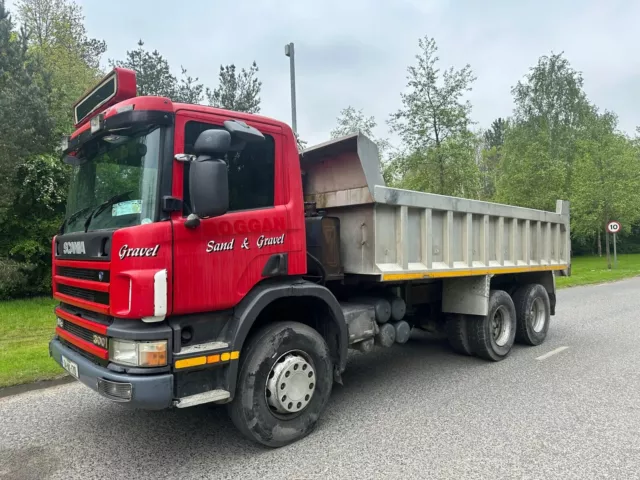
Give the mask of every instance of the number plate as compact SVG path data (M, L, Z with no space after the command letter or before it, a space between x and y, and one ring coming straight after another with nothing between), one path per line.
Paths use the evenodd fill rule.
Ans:
M62 365L64 369L68 371L71 375L77 379L78 377L78 367L76 363L69 360L65 357L61 355L62 361Z

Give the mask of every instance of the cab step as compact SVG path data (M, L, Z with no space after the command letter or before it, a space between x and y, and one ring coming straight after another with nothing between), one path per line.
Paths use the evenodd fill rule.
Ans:
M174 404L177 408L185 408L207 403L219 402L230 398L230 392L225 390L214 390L205 392L181 398L175 401Z

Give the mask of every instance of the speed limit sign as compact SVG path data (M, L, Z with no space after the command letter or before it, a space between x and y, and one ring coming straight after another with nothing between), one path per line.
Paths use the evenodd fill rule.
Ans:
M621 230L621 226L619 222L615 221L612 221L608 223L607 227L607 231L610 233L614 234L620 231Z

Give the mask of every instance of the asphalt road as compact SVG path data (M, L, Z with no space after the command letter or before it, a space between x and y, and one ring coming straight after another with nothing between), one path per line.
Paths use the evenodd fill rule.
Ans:
M509 358L497 364L452 354L444 344L417 333L408 344L353 357L344 378L344 387L337 386L325 415L314 434L291 446L269 451L247 442L235 430L222 408L205 407L163 412L130 411L101 398L81 385L72 384L0 399L0 479L27 479L238 478L281 479L327 478L431 478L640 479L640 278L613 284L570 289L559 292L558 310L545 343L539 347L516 347Z

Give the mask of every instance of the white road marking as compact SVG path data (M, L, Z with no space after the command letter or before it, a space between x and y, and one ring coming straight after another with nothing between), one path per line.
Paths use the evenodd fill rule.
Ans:
M536 360L544 360L569 348L568 346L562 346L536 358Z

